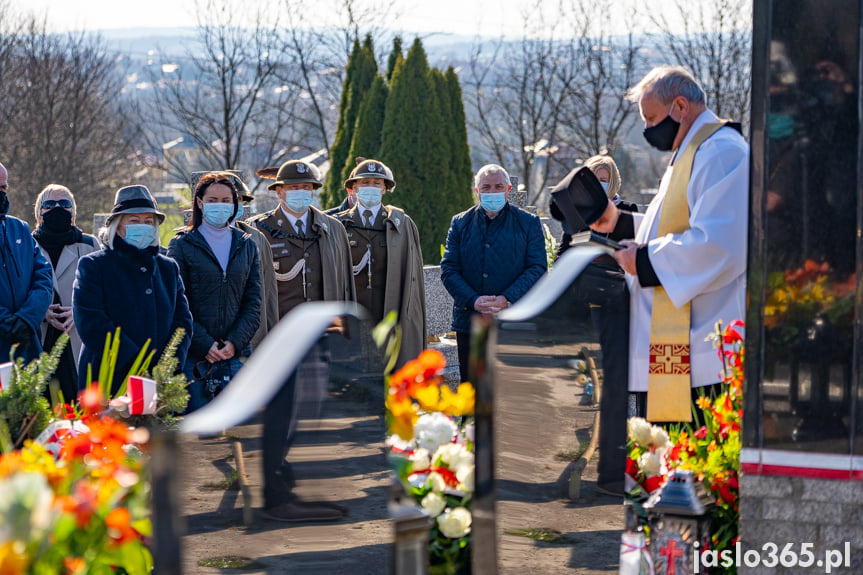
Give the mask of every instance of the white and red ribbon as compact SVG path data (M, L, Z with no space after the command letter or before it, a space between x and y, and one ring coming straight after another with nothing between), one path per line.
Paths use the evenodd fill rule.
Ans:
M109 405L114 408L127 407L131 415L150 415L154 413L156 409L158 396L156 389L156 383L154 380L137 376L130 376L128 380L126 394L110 401Z

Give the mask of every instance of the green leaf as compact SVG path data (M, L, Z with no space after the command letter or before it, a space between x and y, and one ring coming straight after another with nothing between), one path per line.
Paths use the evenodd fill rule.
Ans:
M146 368L142 369L142 364L147 353L151 340L148 338L137 355L130 369L124 378L117 392L117 397L124 395L126 393L128 378L132 376L142 375ZM154 351L148 355L146 362L146 367L148 367Z
M131 526L139 533L143 536L148 537L152 537L152 524L149 518L143 518L132 523Z

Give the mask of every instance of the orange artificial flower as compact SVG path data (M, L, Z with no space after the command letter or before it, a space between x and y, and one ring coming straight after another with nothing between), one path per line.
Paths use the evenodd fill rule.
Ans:
M84 573L87 565L84 559L80 557L66 557L64 560L64 566L66 569L66 575L76 575Z
M102 395L97 382L94 382L79 393L79 403L84 412L92 414L102 411L106 405L105 399Z
M105 519L108 534L117 547L138 538L137 532L131 526L131 515L127 508L123 507L117 507L108 513Z

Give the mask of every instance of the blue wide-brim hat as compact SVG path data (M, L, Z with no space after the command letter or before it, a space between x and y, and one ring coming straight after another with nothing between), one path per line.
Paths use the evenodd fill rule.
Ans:
M147 187L142 185L131 185L119 189L116 193L113 209L107 219L106 224L110 223L116 216L127 214L139 214L150 213L155 214L158 219L160 224L165 220L165 214L160 212L156 208L156 202Z

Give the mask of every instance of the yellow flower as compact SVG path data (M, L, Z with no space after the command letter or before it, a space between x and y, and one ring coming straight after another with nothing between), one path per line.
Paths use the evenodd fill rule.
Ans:
M0 575L22 575L26 573L29 566L29 562L28 558L24 552L23 544L12 541L8 541L0 547ZM17 545L21 549L16 549Z
M429 412L440 411L439 405L440 395L439 389L437 385L433 385L422 388L417 388L414 392L414 397L418 402L423 410ZM447 388L444 384L441 388Z
M475 405L475 391L473 387L470 383L465 382L460 384L454 394L447 385L443 385L440 390L441 396L440 410L449 415L454 416L461 416L473 414Z
M386 407L392 416L391 427L390 431L406 441L413 439L413 427L417 420L417 412L416 407L409 398L401 398L400 400L396 394L388 394L386 402Z

